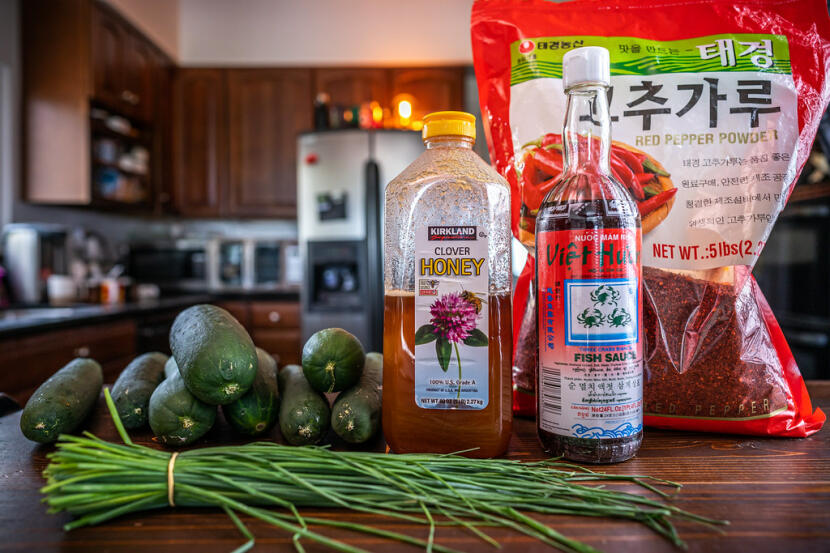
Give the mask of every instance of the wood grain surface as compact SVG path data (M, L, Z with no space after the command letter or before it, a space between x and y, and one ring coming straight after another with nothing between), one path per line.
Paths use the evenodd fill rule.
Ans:
M673 501L682 508L711 517L728 519L732 522L723 535L701 526L680 524L680 533L692 552L830 552L830 431L825 429L808 439L772 439L648 430L638 457L625 463L600 469L610 473L647 474L677 481L685 486ZM130 515L99 526L64 533L60 527L70 518L65 515L47 515L38 490L44 484L40 475L51 447L35 445L21 436L18 413L0 419L0 551L55 552L175 552L197 548L200 553L228 552L245 542L228 518L218 510L178 509ZM565 534L608 552L661 552L680 551L645 528L633 523L575 517L547 516L539 519ZM305 510L303 514L355 521L426 538L426 528L385 518L332 509L319 511ZM533 420L518 419L508 455L522 460L544 457L536 440ZM258 539L254 551L293 551L290 535L246 516L244 520ZM325 528L319 531L365 549L380 552L417 551L416 548L348 532ZM502 552L534 553L552 549L522 535L499 529L489 533L502 544ZM436 541L466 552L494 550L463 530L440 528ZM116 441L116 433L102 403L87 425L98 436ZM830 412L830 382L812 382L809 386L814 404ZM237 442L222 420L196 447L221 442ZM133 433L137 442L151 444L149 433ZM311 543L304 543L308 553L326 550ZM369 447L382 451L385 447L380 439Z

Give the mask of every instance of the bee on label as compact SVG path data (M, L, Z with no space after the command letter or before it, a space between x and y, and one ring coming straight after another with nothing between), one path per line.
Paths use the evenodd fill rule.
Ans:
M462 290L461 297L466 301L474 306L477 314L481 313L483 303L488 303L484 300L476 293L466 290Z

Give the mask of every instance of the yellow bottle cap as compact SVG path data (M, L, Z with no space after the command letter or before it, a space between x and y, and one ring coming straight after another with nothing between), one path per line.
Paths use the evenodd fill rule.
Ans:
M423 118L422 138L425 140L432 137L439 136L464 136L475 140L476 136L475 121L475 116L469 113L458 111L442 111L430 113Z

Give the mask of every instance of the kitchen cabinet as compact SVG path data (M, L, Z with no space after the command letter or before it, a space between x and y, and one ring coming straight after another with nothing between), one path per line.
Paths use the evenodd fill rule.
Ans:
M172 210L173 186L173 153L172 142L173 138L172 109L172 68L165 55L158 50L154 50L151 54L155 58L154 69L153 85L160 93L154 95L155 102L152 109L154 120L155 133L153 134L152 157L155 161L152 166L152 180L154 187L154 211L158 214Z
M290 364L299 364L301 359L301 352L300 309L299 302L293 301L266 301L258 300L249 302L241 301L228 301L217 304L232 313L249 332L255 345L276 356L280 367Z
M296 135L310 128L312 119L311 71L299 69L240 69L228 71L228 114L229 178L227 196L227 209L230 215L292 217L296 216Z
M388 107L396 94L407 94L413 98L413 120L433 111L462 108L464 68L458 67L397 69L381 68L325 68L313 69L258 68L252 69L182 68L176 72L173 103L175 207L184 216L207 217L225 216L294 218L296 213L296 135L312 127L313 98L318 93L327 92L333 105L357 105L373 99Z
M124 89L121 94L121 99L129 113L132 113L134 117L146 122L154 122L155 108L154 86L158 77L158 68L159 58L155 55L153 46L142 37L134 33L128 33L125 43L123 63L124 63Z
M323 92L329 95L331 105L351 106L360 105L365 102L378 101L383 107L391 104L389 70L380 68L322 68L314 70L314 97Z
M40 384L75 357L90 357L99 362L103 368L105 382L114 382L120 372L136 355L136 323L130 319L101 323L84 325L66 329L46 331L22 337L11 337L0 339L0 384L0 391L10 395L22 405Z
M391 70L391 92L393 100L399 94L409 94L413 99L413 105L412 120L418 120L430 112L448 110L463 110L463 89L464 67L445 67L443 68L417 68L395 69Z
M175 211L186 217L296 217L296 134L313 127L313 99L318 92L328 93L332 104L351 106L374 100L389 108L396 94L413 96L413 120L432 110L462 108L463 69L459 67L425 68L174 68L171 60L106 2L99 0L52 1L30 0L21 3L23 39L24 200L35 203L160 212ZM150 152L149 171L132 171L110 157L92 160L92 151L115 140L120 156L143 148ZM101 119L91 117L93 107L129 119L133 129L121 136Z
M222 301L223 302L216 304L226 310L240 322L245 329L250 329L250 310L249 303L245 301Z
M296 134L311 127L312 110L310 69L211 69L194 68L177 70L174 87L174 127L175 205L180 213L191 216L279 217L292 219L296 214Z
M124 89L122 64L126 39L126 32L124 27L112 13L108 10L96 5L92 11L92 24L91 28L92 42L91 47L93 82L93 96L108 105L117 106L121 103L120 97Z
M145 38L132 28L113 10L107 6L99 3L94 3L92 10L92 42L91 47L93 82L93 97L102 104L118 113L139 119L146 122L152 121L155 101L154 83L158 60L154 53L155 47Z
M227 186L226 161L226 106L224 72L216 69L181 69L176 71L173 89L174 204L179 213L189 216L218 216L221 212L222 195Z
M91 6L85 3L33 0L20 3L22 30L22 113L24 197L29 202L57 204L88 204L91 200L89 105L92 81L90 51L90 36Z
M24 200L34 203L148 210L165 198L157 193L169 186L158 179L165 174L164 161L154 153L163 152L168 123L157 109L169 99L169 79L163 78L173 63L166 55L110 6L98 0L53 1L49 0L27 0L21 3L23 75ZM123 169L117 158L93 159L92 151L100 140L117 142L118 157L137 146L145 148L150 154L148 172ZM104 109L109 115L126 117L133 131L119 132L108 127L103 120L92 117L93 108ZM109 169L108 179L100 179L99 169Z

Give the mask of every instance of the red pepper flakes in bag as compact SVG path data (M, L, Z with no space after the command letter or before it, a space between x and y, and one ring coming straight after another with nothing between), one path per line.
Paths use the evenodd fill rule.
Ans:
M788 345L750 271L806 160L828 97L827 73L830 68L830 22L824 2L817 0L641 0L577 0L560 4L542 0L476 0L472 16L473 53L485 128L493 164L511 182L513 234L533 252L536 211L563 166L560 136L565 100L560 77L563 53L580 46L606 46L611 56L612 172L637 201L643 221L645 375L644 406L647 426L764 435L804 437L818 430L826 418L818 408L814 411ZM532 256L517 282L514 298L514 411L522 415L535 413L536 311Z

